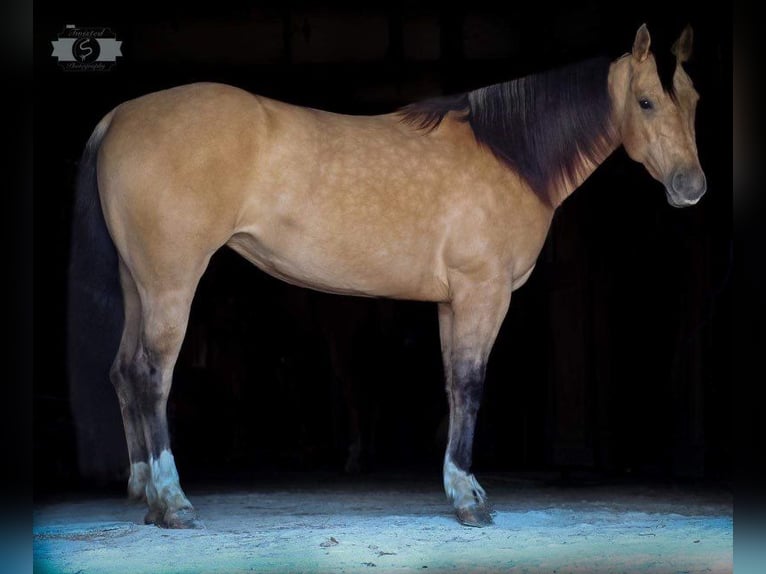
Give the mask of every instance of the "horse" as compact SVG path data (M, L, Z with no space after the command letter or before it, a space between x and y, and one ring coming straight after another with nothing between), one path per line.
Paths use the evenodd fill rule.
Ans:
M449 417L448 441L443 463L443 485L460 524L489 526L495 513L471 469L473 439L489 355L514 293L530 278L557 208L620 145L664 187L669 204L678 208L696 204L706 191L706 180L698 158L694 128L698 94L684 67L692 52L692 29L687 25L665 57L655 56L646 24L639 26L630 51L615 59L594 58L463 93L424 100L382 115L352 116L288 104L218 83L194 83L155 92L121 103L103 117L88 140L79 165L73 217L69 304L90 322L106 320L119 327L119 347L108 371L120 405L130 462L128 497L147 503L146 523L171 528L199 527L200 518L181 487L169 437L166 408L174 366L183 340L195 290L213 254L225 245L268 274L295 285L336 294L435 302L437 307ZM71 347L87 355L94 333L73 329Z

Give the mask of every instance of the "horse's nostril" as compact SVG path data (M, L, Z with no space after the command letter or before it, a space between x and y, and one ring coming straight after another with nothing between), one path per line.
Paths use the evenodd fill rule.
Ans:
M687 173L683 170L677 170L674 174L672 178L672 186L675 191L680 193L685 191L688 184L688 179Z
M704 174L701 170L697 169L688 170L684 169L679 169L673 174L671 184L674 192L681 194L703 194L706 189L706 179Z

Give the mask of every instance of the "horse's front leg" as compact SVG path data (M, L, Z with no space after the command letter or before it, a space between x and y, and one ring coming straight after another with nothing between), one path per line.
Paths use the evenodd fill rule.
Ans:
M473 439L477 416L482 396L487 362L491 349L508 308L511 291L510 281L497 280L475 285L466 284L462 289L456 290L452 302L439 305L439 321L447 391L450 411L448 443L444 461L443 477L446 494L454 504L458 520L463 524L471 526L484 526L492 523L492 513L485 492L471 472Z

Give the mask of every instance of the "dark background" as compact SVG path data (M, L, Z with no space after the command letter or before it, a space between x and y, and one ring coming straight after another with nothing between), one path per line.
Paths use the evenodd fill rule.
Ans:
M732 467L730 352L732 236L731 9L711 3L616 5L605 0L566 5L472 2L462 6L404 2L218 2L198 8L178 3L35 2L34 263L34 481L37 494L90 486L124 486L127 459L116 398L108 381L82 381L72 402L66 360L66 272L74 176L81 149L98 120L119 102L152 91L199 80L223 81L279 100L345 113L383 113L416 99L471 89L600 54L616 57L629 50L637 27L647 21L655 50L667 50L687 22L695 28L695 53L688 69L702 97L696 121L699 152L709 191L698 206L684 210L670 208L660 185L619 149L558 211L534 274L515 296L491 357L475 444L474 471L554 471L566 480L623 478L728 482ZM308 470L343 472L350 440L351 411L358 414L363 435L362 471L419 470L440 475L448 404L443 388L435 304L343 298L294 288L269 277L228 251L217 253L198 289L169 404L171 436L179 470L184 482ZM96 73L64 72L50 55L51 43L67 24L110 27L122 42L122 56L111 71Z

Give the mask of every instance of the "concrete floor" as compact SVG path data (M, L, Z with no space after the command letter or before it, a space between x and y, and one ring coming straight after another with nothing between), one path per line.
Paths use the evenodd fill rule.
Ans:
M204 529L173 531L142 525L143 508L113 497L71 497L35 505L33 519L35 572L81 574L237 573L242 572L412 572L611 573L732 573L732 499L726 490L677 486L619 485L564 486L510 475L478 475L497 511L494 526L482 529L462 527L454 520L436 475L427 479L398 476L350 479L320 474L276 481L256 481L245 487L189 487L186 492L200 513Z

